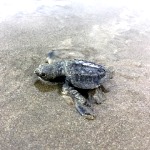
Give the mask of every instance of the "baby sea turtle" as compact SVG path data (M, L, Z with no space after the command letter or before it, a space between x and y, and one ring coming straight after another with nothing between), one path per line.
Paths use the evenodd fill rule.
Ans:
M94 119L95 115L91 106L92 102L93 101L98 104L102 102L101 98L104 96L99 96L98 98L94 98L93 93L97 90L101 95L102 93L99 87L101 87L106 80L110 78L108 75L108 71L101 65L95 64L95 63L83 60L75 60L77 59L71 60L63 60L53 61L53 63L51 58L52 54L53 53L49 53L49 57L47 59L49 63L40 65L39 66L35 71L35 74L41 79L45 81L52 82L59 82L63 83L62 89L62 93L68 95L72 98L76 108L79 113L87 119ZM82 89L87 91L88 97L89 98L85 98L79 91L82 90Z

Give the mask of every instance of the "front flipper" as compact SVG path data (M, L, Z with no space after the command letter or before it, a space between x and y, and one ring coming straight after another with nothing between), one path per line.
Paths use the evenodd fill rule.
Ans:
M63 87L63 94L67 94L68 95L73 99L75 106L77 110L80 114L82 116L86 118L87 119L91 120L95 119L95 116L93 111L91 107L89 105L88 107L87 101L75 88L68 85L69 84L64 84Z
M51 64L61 59L58 57L58 52L53 50L51 51L47 54L47 57L45 62Z
M89 120L91 120L95 119L96 115L95 117L93 110L89 107L80 103L76 102L75 105L75 106L77 110L80 114L82 116Z

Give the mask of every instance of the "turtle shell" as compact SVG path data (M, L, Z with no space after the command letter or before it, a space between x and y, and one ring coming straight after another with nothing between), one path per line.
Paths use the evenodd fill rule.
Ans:
M67 66L67 71L68 75L67 76L69 79L72 85L78 88L85 89L92 89L96 88L101 85L102 81L102 78L104 78L106 73L105 68L103 66L99 65L96 64L91 62L79 60L73 60L75 61L70 61L68 67Z

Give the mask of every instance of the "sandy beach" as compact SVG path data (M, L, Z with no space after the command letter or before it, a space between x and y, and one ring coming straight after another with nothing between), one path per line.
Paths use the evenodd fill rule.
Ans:
M8 1L0 2L0 100L0 150L150 150L150 14L147 2L138 1L136 6L128 1L123 3L115 1L113 2L108 0L105 2L95 0L91 1L59 0L42 1L35 0L20 2L15 1L11 2ZM106 93L107 100L100 105L95 105L94 109L97 115L96 119L92 121L88 121L79 115L73 106L68 105L61 95L61 85L45 85L38 81L34 73L35 68L40 64L45 63L46 54L53 49L60 51L60 59L73 59L75 58L88 60L109 67L113 67L115 74L109 85L110 92Z

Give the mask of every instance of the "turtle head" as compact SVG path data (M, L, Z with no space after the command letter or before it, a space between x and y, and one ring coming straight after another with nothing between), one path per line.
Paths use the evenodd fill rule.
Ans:
M39 65L39 67L35 69L34 73L40 78L44 80L44 81L48 81L52 80L56 77L55 70L53 66L54 65L46 64L41 64L43 65Z

